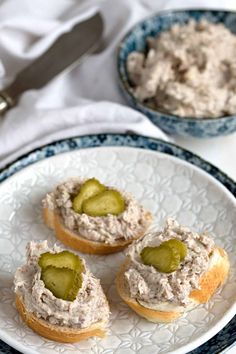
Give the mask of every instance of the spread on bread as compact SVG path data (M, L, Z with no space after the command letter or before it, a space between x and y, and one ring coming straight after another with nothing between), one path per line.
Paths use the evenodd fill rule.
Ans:
M180 225L175 219L168 219L166 223L163 231L153 232L146 235L132 244L127 252L127 258L118 275L117 282L117 288L122 298L138 312L140 307L153 310L153 318L145 317L151 320L158 322L158 315L155 319L155 313L173 313L175 318L169 318L172 320L180 316L180 314L196 306L197 304L206 302L212 295L218 286L223 283L228 273L229 265L227 255L224 250L216 247L213 240L206 233L200 234L192 231L188 228ZM211 279L213 274L215 279L213 284ZM167 322L163 317L163 322Z
M126 192L122 192L110 187L104 186L94 178L85 180L79 179L71 179L66 182L59 185L52 192L47 194L43 201L44 220L47 225L55 230L56 235L62 242L71 247L86 253L107 253L116 252L122 249L135 239L143 235L151 223L152 219L151 213L143 208L135 199L133 196Z
M50 249L46 241L38 243L32 241L27 244L27 260L26 264L17 269L14 280L17 299L17 308L22 315L20 309L24 306L24 313L28 314L25 320L37 333L37 328L33 325L27 322L31 315L36 323L43 324L48 330L45 334L39 333L51 339L70 342L67 337L56 339L52 336L50 338L50 326L53 326L53 330L58 332L62 329L69 331L84 332L97 325L103 333L109 316L109 307L99 280L93 276L87 267L83 259L68 251L63 251L56 245ZM77 336L75 341L79 340Z

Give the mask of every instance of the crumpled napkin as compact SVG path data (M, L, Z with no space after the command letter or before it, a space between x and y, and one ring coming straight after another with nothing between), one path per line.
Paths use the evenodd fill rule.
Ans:
M46 50L55 40L58 36L67 31L76 23L90 17L100 9L103 15L105 24L104 40L105 46L101 52L93 55L85 60L84 64L89 60L84 71L82 65L71 72L62 74L40 90L32 90L24 93L17 106L0 119L0 168L24 153L44 144L63 138L71 136L109 132L125 133L129 131L141 134L167 139L165 135L142 114L122 105L109 102L106 100L116 101L116 95L120 95L116 86L116 74L114 64L115 57L114 53L118 38L116 34L118 29L111 29L115 21L115 27L119 26L124 29L124 24L132 12L131 7L123 0L116 4L116 9L113 14L108 14L113 6L113 1L72 1L52 0L48 1L36 0L22 0L16 11L17 0L10 0L1 2L0 9L0 87L4 87L12 81L17 73L25 67ZM83 88L99 93L103 92L103 97L90 100L82 92ZM139 4L133 20L127 21L133 24L139 18L143 8ZM112 58L112 63L104 70L106 58ZM96 72L95 77L90 77L91 66ZM110 92L111 96L107 97L105 92ZM149 11L143 11L144 16Z
M40 90L32 90L23 94L17 106L9 111L0 121L0 167L4 166L24 153L47 143L70 136L111 132L124 133L130 131L143 135L168 139L166 135L149 121L144 115L130 108L124 106L125 102L118 88L116 72L116 48L123 35L138 21L161 9L173 7L207 6L222 7L221 1L201 1L189 0L186 6L186 1L162 0L120 0L115 2L111 0L33 0L2 0L0 4L0 85L1 89L11 82L17 73L50 47L58 36L72 28L75 23L85 20L99 10L103 16L105 27L102 44L96 53L86 58L83 63L76 67L71 72L63 73Z

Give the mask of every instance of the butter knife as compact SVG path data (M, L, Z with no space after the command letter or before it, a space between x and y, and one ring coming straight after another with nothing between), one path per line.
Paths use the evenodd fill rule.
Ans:
M7 111L7 110L16 105L21 94L27 90L34 89L40 89L57 75L66 69L73 66L84 56L96 48L102 35L103 29L103 21L100 14L96 13L94 16L82 22L77 24L68 32L61 35L53 44L50 48L32 63L18 74L13 82L7 87L0 92L0 116Z

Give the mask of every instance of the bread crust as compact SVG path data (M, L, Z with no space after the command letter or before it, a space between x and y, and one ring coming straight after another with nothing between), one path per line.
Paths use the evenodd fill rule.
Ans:
M193 303L199 304L206 303L211 297L219 286L223 284L227 277L229 270L229 263L227 253L221 248L216 247L215 251L219 253L218 261L210 267L210 269L204 273L200 279L200 289L192 290L189 296ZM166 312L168 311L160 311L147 308L139 304L135 299L130 297L128 291L126 290L125 283L124 275L125 271L129 269L130 260L129 256L122 265L117 275L116 282L116 287L118 292L120 296L124 301L129 306L138 314L143 317L152 322L159 323L168 323L173 321L180 317L184 313L175 311Z
M211 267L209 271L205 272L201 278L199 284L201 289L196 289L191 291L189 297L198 303L201 304L208 302L218 287L222 285L225 281L228 275L230 265L229 264L228 256L224 249L218 247L214 250L216 250L220 256L218 261Z
M80 252L84 253L93 254L109 254L119 252L125 248L136 239L142 236L146 230L141 233L136 234L133 238L128 240L116 242L113 244L108 244L100 242L93 241L86 238L68 229L64 226L61 218L55 211L45 207L43 210L43 218L46 225L50 228L54 230L57 238L65 245ZM152 220L152 216L150 212L147 211L146 218L150 225Z
M101 321L94 324L89 327L81 329L67 327L56 325L51 324L47 321L43 319L38 318L32 313L28 312L21 297L17 295L15 300L17 309L21 317L26 324L34 331L38 334L48 339L63 343L71 343L78 342L93 336L101 337L102 338L106 336L105 326L106 324L105 322Z

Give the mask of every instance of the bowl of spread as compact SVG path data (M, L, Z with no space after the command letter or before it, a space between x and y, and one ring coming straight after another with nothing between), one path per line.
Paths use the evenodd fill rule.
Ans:
M236 13L227 11L209 10L182 10L178 11L165 11L144 20L135 25L123 39L119 45L117 60L119 79L119 85L129 104L146 115L153 123L169 134L200 137L211 137L230 134L236 130Z

